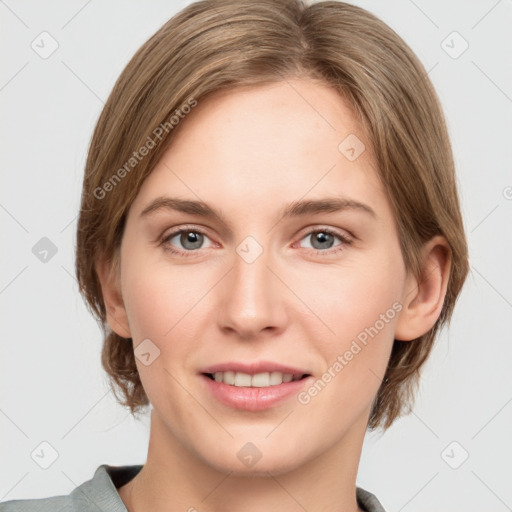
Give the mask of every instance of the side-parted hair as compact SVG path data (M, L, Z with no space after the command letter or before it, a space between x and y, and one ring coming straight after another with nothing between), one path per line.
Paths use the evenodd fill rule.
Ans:
M454 306L468 272L467 244L460 210L452 152L441 106L423 65L403 40L386 24L364 9L338 1L322 1L308 5L300 0L203 0L189 5L165 23L136 53L120 75L101 113L91 140L86 163L76 241L76 272L80 291L103 330L102 366L110 377L110 385L118 401L134 414L150 405L137 371L132 343L111 330L106 320L106 311L97 270L98 261L106 262L115 276L120 270L120 249L127 213L143 182L153 170L189 111L209 94L241 86L255 86L299 78L330 85L349 103L360 122L365 144L373 153L376 167L395 216L405 267L420 279L420 251L424 243L436 235L444 235L449 245L451 268L446 296L440 316L431 331L413 341L394 341L386 373L374 401L367 429L387 428L400 416L411 411L420 375L419 370L429 355L439 329L450 320Z

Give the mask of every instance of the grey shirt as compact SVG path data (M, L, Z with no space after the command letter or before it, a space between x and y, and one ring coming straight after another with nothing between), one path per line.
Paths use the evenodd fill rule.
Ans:
M111 466L104 464L96 469L93 478L76 487L70 494L36 499L23 499L0 502L0 512L127 512L126 508L118 493L117 489L131 480L141 469L143 465L119 466ZM384 508L373 494L357 486L356 495L359 506L367 512L385 512Z

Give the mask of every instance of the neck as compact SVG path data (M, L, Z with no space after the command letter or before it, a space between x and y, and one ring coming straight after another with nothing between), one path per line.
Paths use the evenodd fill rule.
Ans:
M233 512L241 510L252 512L264 510L286 512L303 512L307 510L318 510L352 512L361 511L356 500L356 477L366 425L365 417L334 446L330 446L315 458L289 470L254 472L247 474L219 470L180 443L165 427L153 409L147 461L139 473L128 483L119 489L119 494L129 512L184 512Z

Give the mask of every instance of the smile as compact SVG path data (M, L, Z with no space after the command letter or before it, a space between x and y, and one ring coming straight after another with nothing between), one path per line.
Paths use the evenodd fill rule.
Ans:
M279 385L301 379L306 376L305 374L297 375L299 374L283 373L278 371L257 373L257 374L252 375L248 373L231 371L218 372L205 374L211 379L217 382L232 386L241 387L255 387L260 388Z
M225 371L224 372L204 373L200 375L205 387L204 392L219 403L232 409L256 412L266 410L286 403L286 400L296 396L307 386L312 384L313 376L306 374L299 375L285 374L278 372L266 372L253 375L241 372Z

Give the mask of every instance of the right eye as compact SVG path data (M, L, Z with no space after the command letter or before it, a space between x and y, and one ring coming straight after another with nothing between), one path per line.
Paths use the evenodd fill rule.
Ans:
M195 228L181 228L170 233L163 237L160 243L164 248L166 250L172 253L184 256L193 256L197 250L201 249L204 242L205 238L209 239L204 232ZM177 249L173 248L179 243L182 247L181 249Z

